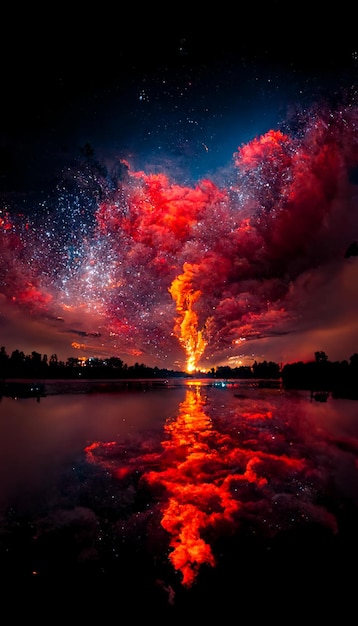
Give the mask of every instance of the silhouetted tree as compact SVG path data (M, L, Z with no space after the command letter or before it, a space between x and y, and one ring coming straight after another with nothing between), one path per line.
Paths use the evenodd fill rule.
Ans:
M52 354L50 358L50 363L49 361L50 366L56 366L58 363L58 359L57 354Z
M12 352L12 353L10 358L13 366L23 366L25 362L25 355L23 351L20 351L17 349Z
M67 366L71 368L78 367L81 365L81 360L75 357L69 357L68 359L67 357L66 366Z
M3 345L0 349L0 378L5 378L8 367L9 358L6 352L6 350L4 346Z
M118 357L110 357L107 361L108 366L111 367L122 369L123 367L123 361Z
M280 377L280 368L278 364L272 361L268 362L265 360L262 362L258 363L255 361L252 367L253 374L255 378L272 378L276 379Z

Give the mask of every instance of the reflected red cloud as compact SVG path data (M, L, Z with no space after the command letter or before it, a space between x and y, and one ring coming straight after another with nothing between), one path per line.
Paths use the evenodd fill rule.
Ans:
M180 404L178 414L164 424L164 438L159 445L147 442L132 451L129 443L94 443L86 449L87 458L90 462L101 465L120 480L140 474L140 484L147 486L155 502L160 504L160 523L168 534L169 548L169 559L173 567L181 576L182 586L189 587L194 584L203 566L215 567L218 559L215 548L218 537L238 533L243 522L251 524L253 532L271 537L291 526L314 522L322 524L334 533L338 530L334 515L316 502L316 490L325 479L314 456L307 453L307 442L303 443L296 417L286 416L280 413L277 405L266 404L253 411L246 411L244 400L234 409L224 408L225 414L218 412L220 405L212 405L211 393L199 384L187 387L185 400ZM318 439L314 446L325 445Z

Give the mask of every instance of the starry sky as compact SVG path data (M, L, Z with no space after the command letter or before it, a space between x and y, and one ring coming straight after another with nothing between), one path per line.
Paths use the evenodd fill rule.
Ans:
M324 350L331 361L347 359L358 350L358 264L356 244L358 237L358 43L350 10L342 5L339 15L312 17L304 2L297 16L287 17L283 2L271 2L258 14L257 7L234 19L231 10L194 20L189 10L172 17L130 8L117 17L105 7L92 15L70 16L65 8L56 19L32 13L6 16L7 32L0 45L3 60L0 145L0 340L9 355L15 349L67 358L120 356L127 364L138 362L152 366L186 369L188 351L195 354L195 364L205 369L221 365L248 365L266 359L281 363L312 359L315 351Z

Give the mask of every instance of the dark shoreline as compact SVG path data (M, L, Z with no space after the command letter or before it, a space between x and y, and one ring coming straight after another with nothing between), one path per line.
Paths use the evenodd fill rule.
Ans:
M37 380L19 379L8 379L0 384L0 397L24 398L29 397L34 397L38 398L65 393L77 394L86 393L106 393L137 389L142 390L146 389L171 388L174 386L168 379L106 379L41 379ZM178 382L175 386L181 385Z
M19 377L3 378L0 382L0 398L5 397L20 398L34 397L39 399L46 396L67 393L108 393L122 391L160 389L169 389L193 386L199 384L203 386L218 386L224 388L239 388L246 387L287 391L306 391L310 394L311 400L326 402L329 397L339 399L358 400L358 389L343 385L338 385L334 388L293 385L288 385L281 379L251 378L240 378L220 379L209 377L184 376L149 378L132 377L86 378L82 377L70 378L33 378Z

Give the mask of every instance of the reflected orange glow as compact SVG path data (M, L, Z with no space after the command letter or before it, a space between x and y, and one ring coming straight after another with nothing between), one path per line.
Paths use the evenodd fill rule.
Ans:
M147 487L146 492L155 494L153 507L158 511L160 524L168 535L170 561L175 571L180 574L182 586L189 588L194 584L202 567L216 567L219 556L215 545L219 537L237 535L242 523L252 525L253 531L273 535L295 519L304 521L316 518L336 533L336 523L334 517L320 506L312 505L312 477L320 471L313 467L309 457L303 457L300 443L287 447L287 438L292 436L286 422L287 416L277 413L276 405L254 403L252 412L248 410L249 405L245 401L225 407L221 402L215 402L209 387L196 382L186 387L185 398L179 406L177 415L167 420L164 426L164 436L160 442L142 441L132 446L127 442L94 443L86 449L88 461L101 465L119 480L133 480ZM291 512L282 516L283 504ZM296 495L291 489L295 485Z
M207 342L204 338L203 331L198 329L198 314L192 309L195 303L200 297L202 293L198 290L194 290L192 286L192 280L194 272L194 266L188 263L184 263L184 273L177 277L172 283L169 289L170 294L176 303L176 309L180 316L176 320L176 324L174 329L179 341L184 348L187 358L187 362L186 369L188 373L192 373L197 369L197 365L205 349Z
M204 563L214 566L215 560L210 546L202 536L205 529L219 517L230 518L232 512L237 509L238 503L232 501L227 496L226 490L221 488L219 484L211 483L210 477L206 475L205 464L217 461L218 451L212 448L213 431L211 421L204 411L204 401L201 396L201 387L187 389L185 401L181 404L178 418L168 422L164 428L169 438L163 442L164 449L180 460L162 472L151 472L146 475L146 480L153 486L158 480L166 487L169 499L168 503L163 512L162 524L171 536L170 544L172 551L169 557L175 569L182 571L183 585L190 586L195 580L199 567Z

